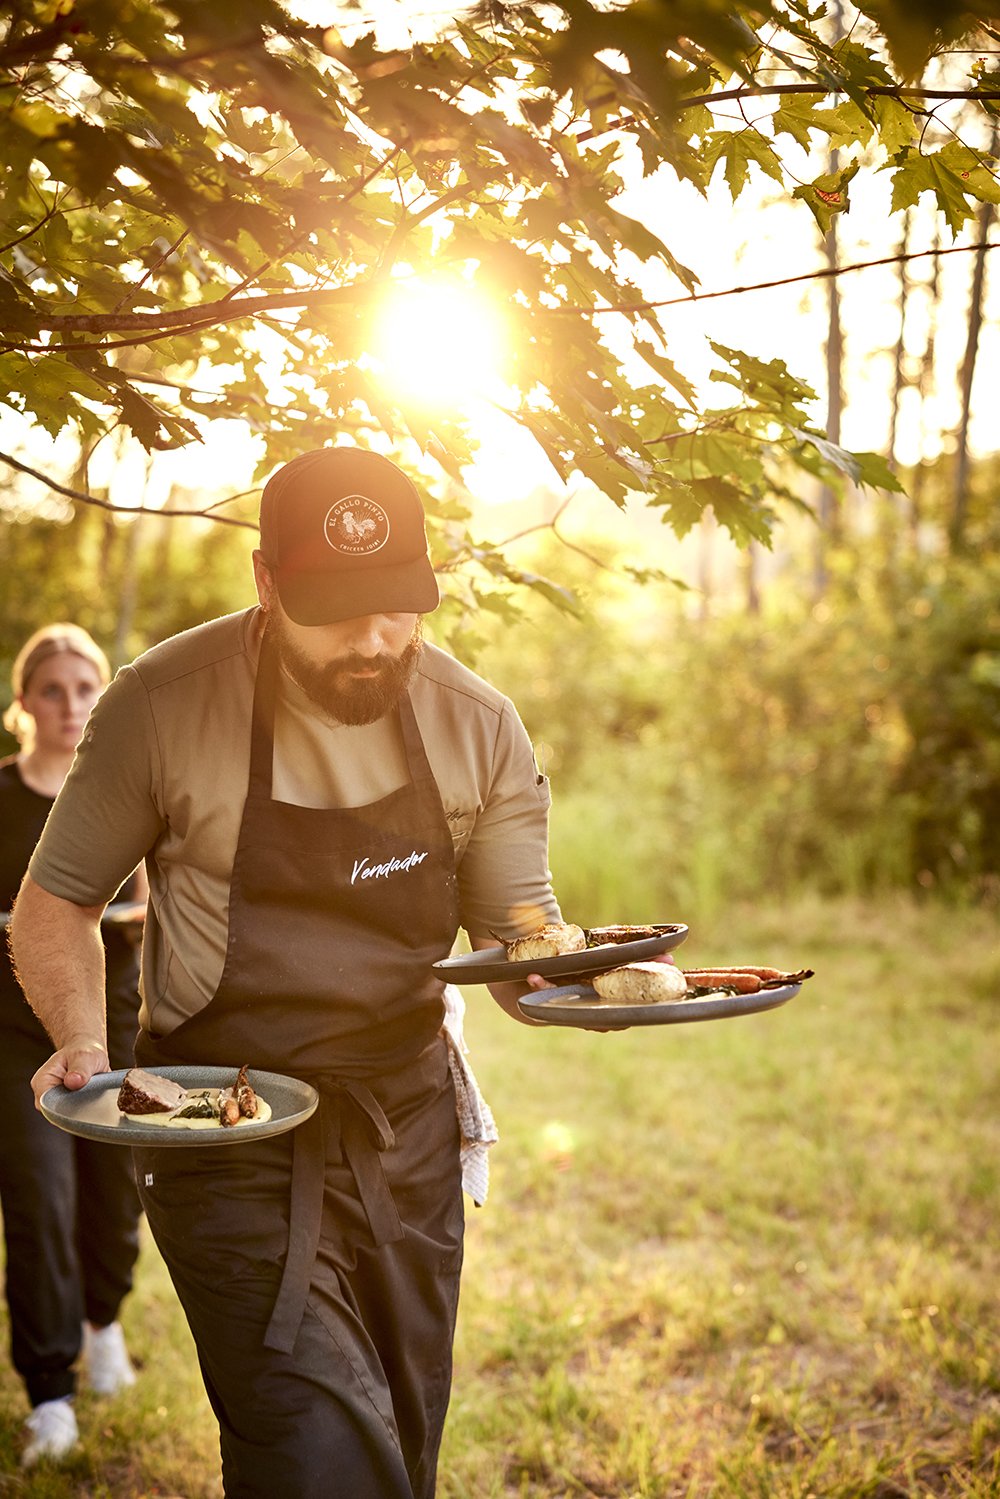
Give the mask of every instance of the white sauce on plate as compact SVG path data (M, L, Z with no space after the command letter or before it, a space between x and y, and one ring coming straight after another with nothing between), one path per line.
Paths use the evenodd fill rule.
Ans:
M144 1126L150 1125L176 1129L211 1130L222 1128L218 1118L178 1117L178 1110L186 1108L191 1101L206 1097L218 1099L220 1089L189 1089L187 1101L179 1106L177 1111L137 1114L128 1114L124 1116L133 1123ZM271 1106L257 1094L257 1115L253 1118L241 1117L236 1124L226 1128L234 1128L266 1122L272 1118Z

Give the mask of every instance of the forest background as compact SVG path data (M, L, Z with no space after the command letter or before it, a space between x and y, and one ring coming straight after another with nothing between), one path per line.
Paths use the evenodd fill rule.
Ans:
M768 1016L606 1035L514 1026L470 987L468 1029L478 1074L501 1122L487 1210L470 1214L455 1387L441 1464L441 1499L928 1499L991 1499L1000 1492L1000 1385L996 1309L1000 828L1000 520L993 398L1000 364L994 260L1000 37L988 3L667 3L598 10L578 0L437 14L427 7L228 0L13 0L0 15L0 696L18 646L42 622L68 616L91 629L117 664L170 633L250 602L257 496L269 471L301 448L349 437L395 455L422 484L445 602L428 624L435 637L512 694L553 784L552 865L563 908L575 921L682 920L692 928L682 956L815 967L798 1000ZM0 1489L43 1499L219 1499L218 1437L165 1269L148 1240L124 1321L143 1378L111 1405L81 1391L82 1449L63 1470L19 1472L25 1395L9 1367L0 1368Z
M670 6L629 20L570 5L558 12L494 12L430 32L398 7L340 12L340 28L292 23L270 5L255 6L246 43L228 53L202 7L137 7L131 32L97 2L14 5L1 60L5 179L0 663L41 621L70 616L92 629L117 663L172 632L251 600L249 556L260 476L301 446L345 432L393 452L421 474L447 600L432 631L513 695L557 789L552 860L564 902L582 920L713 910L755 891L869 892L887 887L997 903L1000 846L999 513L991 414L999 355L987 253L996 200L997 53L989 12L707 7L684 34ZM492 389L436 393L430 364L446 318L414 334L425 350L416 386L371 358L370 294L388 282L431 289L442 272L506 297L508 353L500 397ZM266 310L228 325L208 311L262 291ZM247 78L254 46L283 64L265 87ZM684 858L662 858L649 832L665 821ZM304 128L280 90L307 79ZM295 306L294 289L355 299ZM320 133L306 106L340 112Z

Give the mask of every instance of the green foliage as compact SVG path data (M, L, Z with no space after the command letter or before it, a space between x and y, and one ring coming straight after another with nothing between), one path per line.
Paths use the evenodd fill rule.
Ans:
M69 619L89 630L116 667L165 636L251 603L254 597L250 565L250 534L199 522L179 528L167 518L141 516L125 522L109 513L87 508L74 517L68 506L64 518L44 520L11 510L0 528L0 570L4 579L4 604L0 635L0 709L9 702L10 669L21 644L43 623ZM13 752L17 744L0 730L0 755Z
M901 580L896 594L909 595L897 616L893 652L885 673L907 733L909 751L899 771L898 794L913 810L912 828L913 862L922 881L947 887L979 885L997 877L1000 861L1000 568L996 558L956 561Z
M503 301L513 331L512 409L563 476L581 472L619 504L637 490L681 528L711 503L738 540L765 537L784 492L761 454L760 404L752 368L727 356L733 411L707 412L689 375L677 368L658 310L635 287L634 266L657 263L686 291L698 278L654 232L618 208L626 160L650 174L664 167L705 191L718 167L735 197L761 172L827 224L848 206L848 183L862 161L804 182L784 158L786 144L822 159L832 146L864 146L866 167L890 171L899 210L929 192L954 230L997 193L987 157L971 143L934 143L917 134L920 98L898 94L961 32L974 46L980 14L950 1L920 7L870 0L838 41L818 8L791 1L605 7L574 0L452 16L404 49L385 49L360 21L352 32L300 22L278 1L13 0L0 24L0 399L50 435L69 429L86 450L110 430L127 430L150 452L197 443L209 418L239 418L262 443L261 474L300 449L304 422L315 444L348 435L411 455L414 442L454 478L470 455L461 419L379 389L364 361L380 296L393 276L455 270ZM790 387L770 391L767 437L792 465L827 463ZM730 124L705 103L711 95L768 96L778 67L782 81L776 114ZM656 378L643 385L601 336L612 308ZM468 538L434 514L440 552L461 551ZM951 63L950 83L957 90L990 77ZM698 443L707 420L726 442ZM691 435L689 453L663 436Z
M975 217L980 202L1000 203L1000 190L994 173L992 160L956 141L926 153L910 146L904 147L893 160L894 169L892 203L893 211L912 207L924 193L930 193L953 233L957 234L968 220Z
M641 599L608 576L579 578L594 618L581 624L530 611L525 623L491 639L477 663L516 700L554 787L552 864L562 903L581 920L656 919L665 911L715 912L740 897L783 899L803 889L856 894L897 887L1000 900L1000 561L988 552L975 560L898 563L890 576L872 547L835 556L827 597L816 608L798 600L788 575L762 614L691 618L688 597L648 584Z

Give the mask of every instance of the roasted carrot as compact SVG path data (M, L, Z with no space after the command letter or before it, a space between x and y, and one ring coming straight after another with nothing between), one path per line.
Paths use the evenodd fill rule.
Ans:
M690 986L698 988L728 988L740 993L755 993L759 991L763 981L757 974L737 970L721 969L719 970L682 970Z
M220 1099L220 1124L223 1128L232 1127L239 1123L240 1115L239 1105L234 1097Z
M785 977L784 972L773 967L767 967L747 965L728 965L724 968L698 969L692 971L699 972L722 972L736 974L752 974L763 980L770 980Z
M800 983L813 975L813 970L803 970L791 973L768 967L726 967L728 968L683 970L690 985L703 988L714 987L727 987L741 993L757 993L761 988Z
M257 1097L249 1081L247 1066L242 1066L239 1072L232 1092L237 1102L240 1115L251 1119L256 1117L258 1112L258 1102Z

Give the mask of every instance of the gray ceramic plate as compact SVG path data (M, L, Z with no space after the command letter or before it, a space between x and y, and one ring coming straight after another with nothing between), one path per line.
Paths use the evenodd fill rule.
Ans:
M519 1008L531 1018L562 1026L614 1029L715 1020L763 1012L784 1005L799 992L802 984L790 984L749 995L706 996L696 999L648 1004L619 1004L601 1001L590 985L579 984L544 991L518 1000Z
M630 962L645 961L680 946L688 934L688 926L680 924L666 924L654 935L627 942L607 943L580 951L547 958L507 961L505 948L501 946L450 957L434 964L432 970L437 977L447 982L492 984L526 977L533 973L552 978L569 978L578 974L603 972Z
M174 1129L138 1124L119 1113L116 1100L127 1070L123 1069L100 1074L75 1092L60 1086L47 1090L40 1102L41 1113L53 1124L73 1134L100 1141L130 1146L143 1145L169 1148L231 1146L283 1133L308 1120L318 1105L318 1095L313 1086L288 1076L250 1068L248 1076L254 1089L271 1106L272 1117L264 1123L248 1122L237 1127L202 1130ZM234 1082L238 1068L214 1066L164 1066L150 1069L188 1089L229 1086Z

